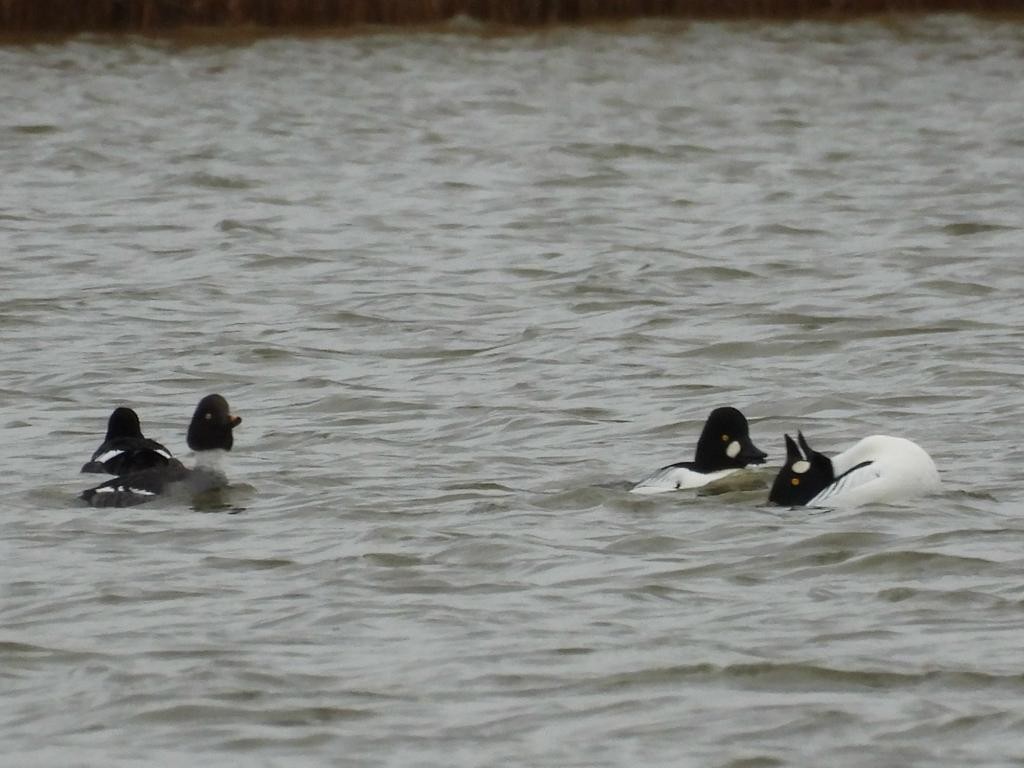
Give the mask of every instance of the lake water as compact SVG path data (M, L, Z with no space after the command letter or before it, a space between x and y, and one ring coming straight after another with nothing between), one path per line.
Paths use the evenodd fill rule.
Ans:
M500 34L466 25L430 31L219 42L89 39L0 47L0 387L2 544L0 748L7 766L261 765L446 766L1017 766L1024 757L1024 387L1024 130L1024 24L955 17L841 24L641 24ZM240 416L226 494L215 503L92 510L75 499L97 477L79 475L118 403L137 408L145 431L188 459L184 431L200 395L222 392ZM907 436L927 447L941 469L943 492L910 503L837 512L773 508L764 503L788 430L832 453L875 431ZM724 403L743 408L770 463L719 494L629 495L629 485L660 465L689 458L706 413Z

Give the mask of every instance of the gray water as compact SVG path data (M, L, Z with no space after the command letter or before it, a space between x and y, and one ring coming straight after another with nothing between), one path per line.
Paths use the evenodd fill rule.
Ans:
M0 371L2 591L0 598L0 748L5 766L251 765L454 766L956 766L1024 763L1024 446L1021 441L1024 256L1024 25L956 17L833 25L666 24L494 34L482 28L193 44L183 41L87 39L0 47ZM75 499L97 477L79 475L117 403L137 408L146 431L189 460L183 434L197 399L221 391L242 418L230 464L231 488L214 501L94 511ZM799 429L828 453L876 431L910 437L932 452L944 480L942 493L903 504L836 512L768 507L767 488L783 456L782 433ZM743 408L770 463L719 493L637 497L627 487L657 466L689 458L706 413L723 403Z

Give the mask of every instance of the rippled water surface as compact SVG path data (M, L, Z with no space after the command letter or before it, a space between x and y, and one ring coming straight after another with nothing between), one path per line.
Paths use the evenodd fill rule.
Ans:
M499 35L476 29L210 43L92 40L0 47L0 386L2 543L0 743L6 765L714 766L1018 764L1024 757L1024 447L1021 440L1024 298L1024 26L956 17L837 25L659 24ZM138 408L146 431L186 457L184 427L199 396L221 391L240 415L229 490L217 503L92 511L75 498L94 478L79 475L117 403ZM827 452L875 431L909 436L930 449L943 475L943 492L911 503L838 512L778 509L764 504L785 433L799 428ZM662 464L689 458L705 415L721 403L743 408L770 463L717 494L629 495L629 484Z

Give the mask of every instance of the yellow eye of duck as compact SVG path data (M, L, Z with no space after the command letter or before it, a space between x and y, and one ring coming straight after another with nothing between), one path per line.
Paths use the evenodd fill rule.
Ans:
M793 477L790 481L793 486L798 486L800 483L800 479L797 477Z
M724 442L728 442L729 440L729 435L727 434L722 434L720 439Z

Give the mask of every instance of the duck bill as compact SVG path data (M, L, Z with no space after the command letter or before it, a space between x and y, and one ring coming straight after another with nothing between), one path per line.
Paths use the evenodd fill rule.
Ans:
M229 423L231 428L235 428L242 422L242 418L238 416L234 415L229 415Z
M763 464L767 458L767 454L756 447L750 440L742 442L741 450L737 458L744 461L748 464Z

